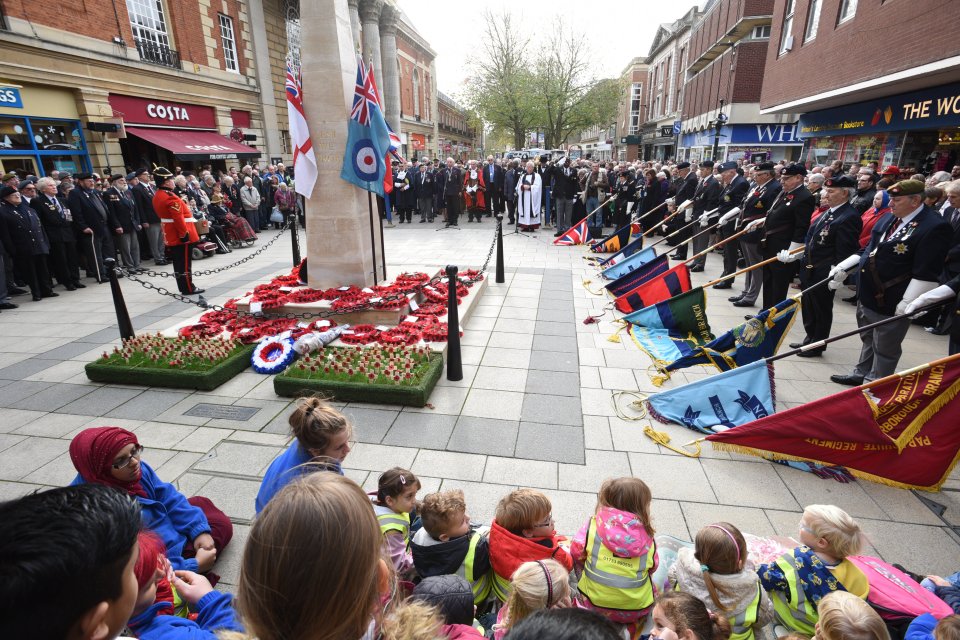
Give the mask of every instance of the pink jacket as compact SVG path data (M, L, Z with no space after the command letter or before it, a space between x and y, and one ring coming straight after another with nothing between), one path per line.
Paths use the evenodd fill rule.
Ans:
M640 519L634 514L609 507L600 507L595 517L597 524L597 533L601 543L616 555L622 557L635 558L646 554L654 543L653 538L649 535ZM571 552L578 575L581 573L587 556L586 539L590 521L587 521L578 532L571 544ZM659 559L655 559L651 572L656 570Z

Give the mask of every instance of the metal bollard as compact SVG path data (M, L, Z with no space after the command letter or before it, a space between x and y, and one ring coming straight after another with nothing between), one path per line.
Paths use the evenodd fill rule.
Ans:
M496 260L496 265L495 282L499 284L501 283L505 283L505 269L504 262L503 239L502 228L503 214L499 212L496 217L497 221Z
M125 340L134 338L135 334L129 314L125 304L118 277L116 271L116 260L112 258L106 258L104 261L110 283L112 297L117 317L119 331L122 339Z
M448 311L447 320L448 328L447 379L451 381L458 381L463 379L462 361L460 344L458 306L456 291L458 267L454 265L448 265L445 269L448 282Z
M289 217L291 233L291 242L293 263L293 267L296 267L301 261L298 239L298 221L296 211L294 211Z

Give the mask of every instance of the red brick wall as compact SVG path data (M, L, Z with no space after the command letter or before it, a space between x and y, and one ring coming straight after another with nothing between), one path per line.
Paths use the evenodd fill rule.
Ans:
M797 0L793 24L794 46L792 51L778 57L786 2L776 2L760 107L766 108L954 56L960 55L960 39L951 25L956 22L956 9L953 2L938 0L860 0L855 17L838 26L837 21L841 0L823 0L817 38L804 45L803 40L810 0Z
M682 119L686 119L705 113L712 113L718 108L720 98L724 99L726 104L737 103L754 103L759 101L763 82L768 42L764 40L756 41L741 41L737 47L735 60L733 51L729 50L689 81L685 89ZM731 60L734 60L733 78L730 77Z
M431 74L423 69L430 67L432 59L421 49L404 37L402 33L397 34L397 44L398 50L411 57L416 61L420 78L420 99L419 112L422 118L427 119L429 108L430 87L432 82ZM414 97L413 74L414 64L405 57L400 57L400 75L401 109L404 116L413 118L415 114L414 103Z
M245 56L247 45L242 33L242 25L239 18L240 3L236 0L226 0L227 12L224 14L232 19L235 42L237 52L239 73L245 75L247 71ZM213 22L213 27L210 34L217 43L215 57L222 69L226 70L226 66L223 49L223 44L219 22L219 9L223 6L218 2L216 7L212 6L208 9L208 14Z

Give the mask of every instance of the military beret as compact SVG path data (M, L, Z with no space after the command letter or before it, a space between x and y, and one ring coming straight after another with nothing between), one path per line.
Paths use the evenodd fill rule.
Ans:
M0 199L3 199L10 195L16 193L20 193L16 188L9 186L3 186L0 190Z
M773 172L775 168L774 163L770 162L764 162L754 167L754 171L762 171Z
M129 181L133 180L133 179L137 178L138 174L135 172L131 172L126 175L126 180Z
M689 168L692 165L688 162L682 162L675 166L677 170Z
M714 161L710 160L705 160L699 163L699 167L713 168L715 164Z
M17 177L17 174L14 172L6 172L8 173L4 173L1 178L0 176L0 181L6 182L6 181L11 179Z
M108 178L111 183L121 179L125 179L125 175L117 173L112 175Z
M806 168L802 165L798 163L791 163L781 169L781 175L784 176L806 176L807 172Z
M897 176L901 173L900 168L894 165L891 165L884 168L881 175L886 176Z
M137 176L139 176L145 173L150 175L150 170L144 167L140 168L137 168L135 172Z
M856 188L856 183L854 179L847 175L840 175L842 176L828 178L824 183L824 187L843 188Z
M717 167L717 171L721 172L725 172L731 170L735 170L738 168L738 164L734 161L729 161L724 163L723 163Z
M924 194L925 188L925 184L917 180L904 180L895 184L888 189L887 192L891 197L904 196L920 195Z
M88 172L82 172L84 173L79 173L74 176L75 179L79 181L95 178L93 174Z

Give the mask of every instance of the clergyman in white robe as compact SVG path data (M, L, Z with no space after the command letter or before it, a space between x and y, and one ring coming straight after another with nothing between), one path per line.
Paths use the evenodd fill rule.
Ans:
M533 171L534 166L532 162L528 162L526 171L518 182L516 189L517 197L517 204L518 224L522 230L534 230L540 227L541 221L541 197L542 185L541 176Z

